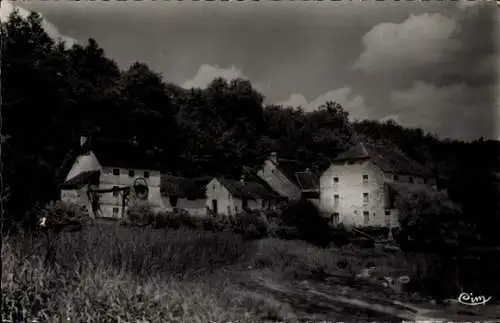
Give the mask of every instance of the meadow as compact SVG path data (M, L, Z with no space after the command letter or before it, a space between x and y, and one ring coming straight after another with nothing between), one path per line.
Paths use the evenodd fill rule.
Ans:
M3 237L2 246L2 318L14 322L34 320L41 322L253 322L298 319L290 303L269 292L255 287L255 282L266 277L279 281L290 282L314 279L315 272L333 272L342 274L343 279L353 279L356 272L367 265L388 265L392 268L405 265L396 256L356 255L352 248L319 248L301 241L288 241L272 238L257 240L246 240L243 235L231 232L213 232L189 229L163 229L124 227L116 223L85 226L81 231Z
M49 216L52 221L47 229L7 235L2 238L2 322L254 322L302 322L313 320L327 320L390 321L413 320L417 310L403 304L423 304L429 299L416 292L428 287L432 288L438 285L440 263L429 255L424 257L378 247L365 247L342 243L345 239L335 238L327 245L320 246L295 238L290 229L271 216L260 218L247 214L238 220L196 221L181 214L148 215L147 209L131 211L126 221L81 221L83 215L72 206L54 204L41 212L41 216ZM383 284L388 277L394 279L406 274L412 279L404 289ZM368 279L360 278L359 274L371 267L376 267ZM69 223L78 223L71 231Z

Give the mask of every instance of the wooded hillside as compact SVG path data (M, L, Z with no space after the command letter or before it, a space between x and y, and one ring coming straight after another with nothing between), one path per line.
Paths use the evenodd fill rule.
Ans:
M348 114L339 104L328 102L317 111L307 113L301 110L274 106L263 106L264 98L249 81L216 79L207 88L187 90L167 82L168 75L160 76L142 62L135 63L126 70L121 70L91 38L86 46L77 45L70 49L52 40L42 29L40 17L34 13L25 21L14 13L8 22L2 25L2 163L2 195L5 219L19 221L35 207L58 197L57 184L65 177L63 161L78 148L80 135L91 134L110 139L131 140L135 137L139 145L159 159L167 171L186 176L231 174L238 175L242 166L259 167L271 151L276 151L280 156L310 163L312 168L321 169L355 140L354 129L360 138L397 146L409 156L422 163L437 175L441 187L448 188L451 198L463 207L464 218L471 227L477 228L477 234L490 243L498 242L496 230L499 226L498 198L499 142L481 139L469 143L440 139L419 129L407 129L392 122L382 123L375 121L349 122Z

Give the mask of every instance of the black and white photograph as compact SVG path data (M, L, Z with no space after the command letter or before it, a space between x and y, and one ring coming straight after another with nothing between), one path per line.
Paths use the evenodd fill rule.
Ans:
M500 321L500 1L290 0L0 0L0 128L1 322L94 323L449 322Z

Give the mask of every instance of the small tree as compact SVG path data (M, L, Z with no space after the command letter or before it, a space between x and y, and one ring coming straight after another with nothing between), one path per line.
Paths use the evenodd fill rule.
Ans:
M461 212L459 207L449 200L445 193L439 193L431 194L423 192L409 192L409 194L401 195L396 199L396 207L399 211L400 217L399 216L401 230L400 234L406 241L409 238L417 243L417 249L428 250L429 247L433 251L459 247L459 239L467 238L469 234L465 225L461 220Z
M461 220L461 210L448 199L447 195L443 193L429 194L421 192L411 192L396 199L396 207L400 213L400 225L401 229L399 234L401 247L405 252L412 251L419 254L412 266L419 272L424 272L415 277L420 283L415 285L422 292L430 294L440 300L459 292L459 278L456 271L457 265L455 256L459 255L461 239L468 240L467 228Z
M281 215L283 224L297 228L302 239L321 247L327 247L332 241L333 233L328 221L328 220L321 215L318 209L313 203L308 200L302 200L290 203L287 207L285 207Z
M128 206L125 219L129 224L137 226L145 226L153 223L156 214L153 207L150 202L146 201L136 201L129 206Z

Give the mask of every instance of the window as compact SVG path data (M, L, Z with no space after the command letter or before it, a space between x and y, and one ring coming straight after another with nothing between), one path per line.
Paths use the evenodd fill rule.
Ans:
M363 201L364 203L368 203L369 199L369 194L367 193L363 193Z
M363 175L362 178L363 184L367 184L368 182L368 175Z
M409 183L413 183L414 182L414 178L410 176L409 179Z
M113 191L113 196L117 197L119 194L119 192L117 191ZM113 186L113 189L117 189L120 187L116 186Z
M113 175L118 176L120 175L120 169L113 169Z
M364 211L363 214L364 220L364 224L367 225L369 224L369 213L368 211Z
M339 224L339 214L340 213L336 212L332 214L331 218L332 224L336 225Z
M119 209L120 208L114 207L113 210L113 217L118 217Z
M334 196L334 203L335 205L339 205L339 196L340 195L336 194Z
M248 208L248 201L245 197L243 200L242 198L242 209L245 210Z
M333 176L333 183L335 184L339 183L339 177L335 176L334 178Z
M261 202L262 204L261 203L262 208L265 208L266 206L266 200L264 199L263 198Z
M399 180L399 176L398 175L394 175L393 178L395 181Z
M177 207L178 201L178 197L176 197L170 196L169 198L169 202L172 207L175 208Z
M150 176L150 172L148 171L144 171L144 175L143 173L144 177L145 178L149 178Z
M387 227L390 227L391 225L391 221L390 217L391 213L390 210L386 210L385 213L385 223Z
M135 175L135 171L133 170L129 170L128 173L129 178L130 177L134 177Z

